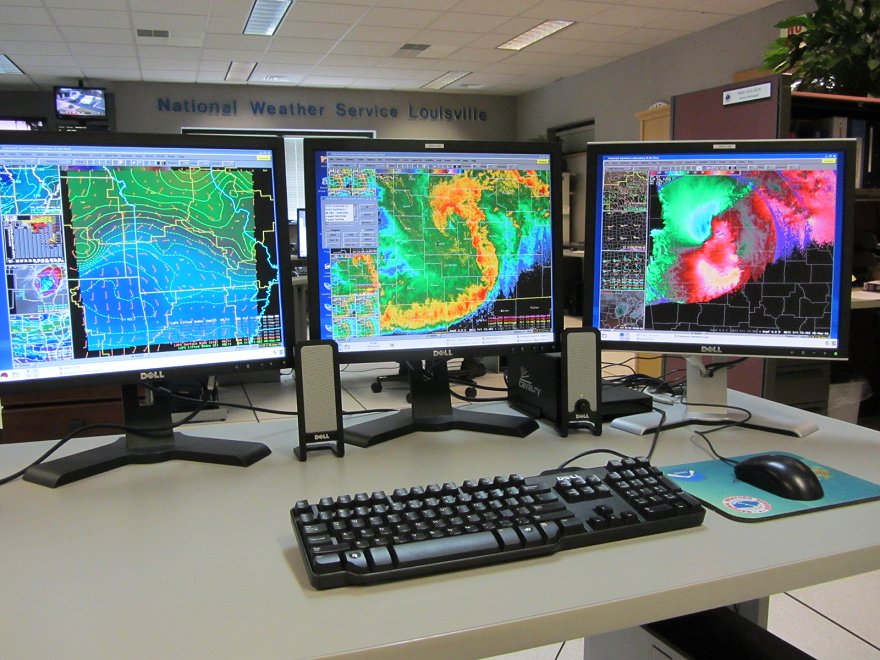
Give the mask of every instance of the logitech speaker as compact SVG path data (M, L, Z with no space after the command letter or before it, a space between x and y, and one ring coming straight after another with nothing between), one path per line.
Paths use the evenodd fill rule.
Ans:
M594 328L581 327L565 329L562 334L561 352L560 405L559 430L564 437L570 428L585 428L600 436L602 430L601 405L601 356L599 344L599 332Z
M341 457L344 453L340 382L337 355L337 344L333 341L306 341L295 345L295 361L299 443L293 452L301 462L306 460L308 451L319 450L329 450Z

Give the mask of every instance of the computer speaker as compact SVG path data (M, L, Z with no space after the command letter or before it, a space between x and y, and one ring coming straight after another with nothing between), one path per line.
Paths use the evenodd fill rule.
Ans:
M601 355L599 343L599 332L594 328L581 327L565 329L561 337L561 366L559 407L560 405L559 430L562 436L567 436L569 428L585 428L600 436L602 430L601 405Z
M308 451L319 450L329 450L341 458L344 454L341 395L336 343L332 341L305 341L296 345L294 354L299 436L299 443L293 452L301 462L306 460Z

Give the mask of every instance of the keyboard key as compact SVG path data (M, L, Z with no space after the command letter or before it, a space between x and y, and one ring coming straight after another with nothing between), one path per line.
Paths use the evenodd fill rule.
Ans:
M432 539L410 543L392 548L397 560L397 566L404 567L427 564L438 561L446 561L498 552L500 545L493 532L478 532L452 537L446 537L442 539Z

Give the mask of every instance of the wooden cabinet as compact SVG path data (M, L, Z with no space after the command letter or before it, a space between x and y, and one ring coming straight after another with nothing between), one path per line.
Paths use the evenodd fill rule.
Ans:
M123 412L120 387L101 386L6 395L2 398L3 442L17 442L39 440L59 439L75 429L92 424L123 424ZM104 435L110 432L106 429L97 429L85 435Z
M657 140L667 140L670 136L670 105L665 104L655 104L646 110L635 113L640 125L640 140L644 141Z

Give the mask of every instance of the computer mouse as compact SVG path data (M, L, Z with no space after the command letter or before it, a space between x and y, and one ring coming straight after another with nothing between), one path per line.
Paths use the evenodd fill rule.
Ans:
M824 496L824 490L816 474L802 461L792 456L781 454L766 454L753 456L743 460L736 464L734 471L736 478L768 492L787 499L807 501L819 499Z

